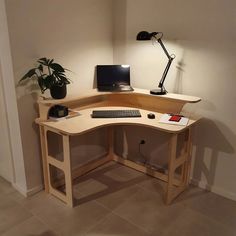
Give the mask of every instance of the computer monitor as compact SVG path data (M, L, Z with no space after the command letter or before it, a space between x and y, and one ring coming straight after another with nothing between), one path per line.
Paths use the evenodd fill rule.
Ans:
M97 83L98 89L105 86L108 87L113 87L119 85L130 85L130 66L128 65L97 65Z

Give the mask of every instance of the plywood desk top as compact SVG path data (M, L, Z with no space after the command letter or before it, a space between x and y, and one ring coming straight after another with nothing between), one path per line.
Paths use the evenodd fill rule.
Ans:
M164 131L170 133L178 133L182 131L196 122L197 121L193 119L189 119L188 125L184 126L168 124L160 123L160 117L164 114L156 112L151 112L155 114L155 119L149 119L146 115L152 111L140 109L141 117L123 118L91 118L92 111L96 108L89 108L79 111L80 115L75 117L70 118L57 121L47 120L49 121L39 122L40 124L49 128L52 128L57 131L71 136L81 134L100 127L119 125L131 125L144 126ZM120 109L131 109L128 107L109 107L109 110ZM97 107L96 110L107 110L107 107Z
M40 117L35 121L40 124L56 130L65 134L72 135L81 134L89 130L92 130L99 127L114 125L126 125L124 124L145 126L172 133L177 133L196 122L196 119L190 119L188 125L184 126L165 124L158 122L163 113L180 113L183 106L187 103L195 103L200 101L202 99L196 97L178 94L167 93L166 95L151 95L148 90L135 88L134 92L98 92L97 89L90 90L77 97L66 97L68 98L58 100L50 99L39 101ZM100 119L91 118L92 110L99 109L132 109L133 107L140 110L142 117L140 118L122 118ZM67 106L72 109L79 110L80 116L58 121L48 121L48 111L54 104L61 104ZM151 112L156 115L156 119L148 119L146 115Z

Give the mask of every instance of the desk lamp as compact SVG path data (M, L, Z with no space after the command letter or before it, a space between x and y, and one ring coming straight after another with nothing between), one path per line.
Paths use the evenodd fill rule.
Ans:
M175 57L175 55L169 55L169 54L164 45L161 39L163 35L163 33L161 32L154 32L150 33L146 31L142 31L138 33L136 39L139 41L144 41L153 39L160 44L165 53L168 58L168 62L164 71L161 79L158 86L160 88L158 89L154 89L150 91L150 94L157 95L163 95L167 93L167 92L164 86L164 82L169 69L172 62Z

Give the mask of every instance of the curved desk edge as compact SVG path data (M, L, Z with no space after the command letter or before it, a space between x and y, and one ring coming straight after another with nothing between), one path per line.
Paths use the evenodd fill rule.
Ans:
M186 126L171 124L159 123L160 119L163 114L162 113L152 112L156 118L154 119L148 119L147 116L150 111L141 109L139 109L142 117L129 118L91 118L93 108L88 108L90 109L85 109L80 111L80 116L74 117L57 121L49 120L42 120L38 119L36 122L40 125L45 126L57 132L72 136L76 135L80 135L90 131L104 127L113 126L131 125L138 126L147 127L161 131L169 133L179 133L188 128L194 124L199 120L197 119L191 118ZM118 107L119 109L129 109L126 107ZM108 109L116 109L116 107L111 107ZM98 109L106 109L106 107L102 107Z
M44 104L52 105L55 104L63 104L73 102L81 99L88 98L96 96L103 96L115 94L130 94L130 95L134 94L152 96L153 98L166 99L184 102L187 103L196 103L202 100L201 99L201 98L193 96L185 95L180 94L168 93L165 95L151 95L149 91L144 89L134 88L134 91L130 92L100 92L96 89L89 90L82 94L78 96L68 95L66 98L62 99L51 99L53 98L44 99L40 98L37 103Z

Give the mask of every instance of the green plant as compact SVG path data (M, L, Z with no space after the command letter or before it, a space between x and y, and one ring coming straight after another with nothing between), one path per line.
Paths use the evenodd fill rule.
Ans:
M66 69L65 69L59 64L54 62L54 59L40 58L41 59L37 60L38 65L34 68L30 69L20 80L19 83L28 79L37 79L37 81L42 93L44 93L45 90L49 89L53 86L57 85L58 86L62 86L68 84L70 84L70 81L65 74Z

